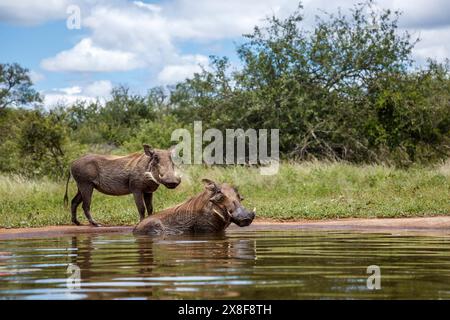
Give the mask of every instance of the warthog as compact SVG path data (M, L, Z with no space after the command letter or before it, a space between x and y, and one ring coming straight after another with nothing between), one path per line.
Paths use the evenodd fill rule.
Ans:
M196 196L172 208L166 209L141 221L134 229L134 234L169 234L192 233L219 232L225 230L232 222L241 227L250 225L254 218L256 209L251 212L244 208L240 203L243 199L236 189L228 184L217 185L214 181L206 179L201 180L205 185L205 190Z
M132 193L140 216L140 220L145 219L145 210L146 208L149 216L153 211L152 202L152 196L159 186L161 184L170 189L176 188L180 182L180 178L175 174L174 165L171 156L171 150L165 150L153 149L148 145L143 145L144 149L144 153L136 153L125 156L118 156L98 155L92 154L84 156L76 160L72 163L66 185L66 192L64 198L64 202L67 207L68 199L68 185L71 174L77 183L78 191L71 203L72 222L77 225L81 225L77 219L77 208L82 201L82 206L85 216L92 225L99 226L92 218L90 210L91 199L94 189L108 195L126 195Z

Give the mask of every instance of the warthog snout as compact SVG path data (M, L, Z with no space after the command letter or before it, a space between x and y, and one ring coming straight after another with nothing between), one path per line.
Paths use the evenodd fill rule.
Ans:
M180 177L177 176L165 177L164 176L160 178L160 181L163 185L169 189L173 189L177 187L180 183L181 181Z
M243 207L244 206L239 206L238 208L231 213L232 221L236 224L241 227L244 227L250 225L255 217L255 211L257 210L250 211Z
M181 183L181 179L178 175L172 174L168 174L161 176L160 174L159 178L159 182L161 182L166 188L171 189L175 189Z

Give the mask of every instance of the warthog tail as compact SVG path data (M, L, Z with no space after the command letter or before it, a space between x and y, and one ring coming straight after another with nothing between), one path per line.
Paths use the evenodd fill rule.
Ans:
M67 208L68 206L68 186L71 175L70 170L69 170L67 179L66 184L66 188L64 198L64 207Z

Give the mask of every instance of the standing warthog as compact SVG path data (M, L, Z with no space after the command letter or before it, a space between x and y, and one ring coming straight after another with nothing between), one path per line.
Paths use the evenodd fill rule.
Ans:
M134 234L169 234L192 233L219 232L225 230L232 222L241 227L250 225L254 218L256 209L251 212L244 208L241 204L242 198L236 189L228 184L217 185L214 181L203 179L205 186L205 190L196 196L177 206L172 208L166 209L141 221L134 229Z
M148 145L143 145L145 153L136 153L125 156L118 156L98 155L92 154L84 156L76 160L72 163L66 185L66 192L64 197L64 201L67 206L68 200L68 185L71 174L77 183L78 191L71 203L72 222L77 225L80 225L76 215L77 208L81 202L85 216L92 225L99 226L92 218L90 211L91 200L94 188L102 193L110 195L126 195L132 193L140 216L141 221L145 218L145 210L146 208L149 216L153 211L152 202L152 193L162 184L170 189L176 188L180 182L180 178L175 175L174 164L171 157L171 150L165 150L153 149Z

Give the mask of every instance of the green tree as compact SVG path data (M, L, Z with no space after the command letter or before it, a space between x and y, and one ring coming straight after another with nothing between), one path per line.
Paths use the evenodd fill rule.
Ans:
M49 175L59 177L63 176L67 169L65 161L63 148L66 138L66 130L61 120L55 113L51 112L47 113L40 110L34 110L27 113L27 117L23 120L21 131L18 140L18 144L20 152L20 161L22 165L20 171L27 175Z
M32 82L29 75L29 70L20 66L18 63L14 63L12 64L0 64L0 109L3 109L9 106L21 106L36 102L42 102L40 95L32 87Z
M445 157L447 126L445 120L438 121L448 115L448 73L445 67L430 66L427 70L413 70L411 52L417 40L412 40L409 34L398 30L399 12L388 10L380 12L373 10L373 0L355 5L346 15L340 11L335 15L326 13L318 18L313 30L302 29L302 6L284 20L274 16L267 19L265 27L254 27L253 33L246 35L247 41L236 49L243 68L233 71L226 58L212 57L210 68L177 85L171 97L174 107L173 111L184 123L202 119L206 125L221 129L237 127L248 128L280 128L280 150L285 157L301 159L321 158L357 161L393 161L397 163L406 163L417 160L417 150L435 150L431 158L438 154ZM441 100L431 99L430 92L437 93ZM432 116L425 113L434 108L437 113Z

